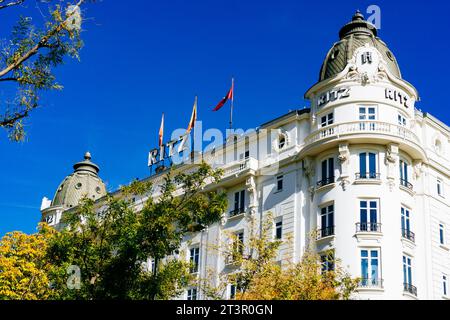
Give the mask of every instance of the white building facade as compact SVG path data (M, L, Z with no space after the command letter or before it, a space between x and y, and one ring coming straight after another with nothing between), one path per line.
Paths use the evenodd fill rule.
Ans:
M220 147L205 152L202 157L212 165L224 169L223 182L210 187L227 192L229 196L229 208L222 221L199 233L186 236L183 246L186 257L196 263L199 278L205 278L213 271L218 282L220 274L234 271L225 258L210 248L223 242L225 235L231 232L241 236L244 243L248 238L250 219L261 222L270 213L273 218L274 237L292 238L292 243L281 246L279 257L280 261L299 262L311 232L317 231L316 249L319 254L331 252L352 275L362 279L356 295L356 299L450 299L450 128L430 115L414 108L419 96L415 88L403 79L394 56L384 43L377 37L377 30L358 13L340 31L340 39L328 53L321 70L319 81L304 95L311 103L310 108L291 112L260 127L255 131L239 136ZM68 188L84 189L84 184L91 184L85 192L95 198L105 194L104 186L97 176L98 167L90 163L90 156L76 169L94 178L94 185L90 180L73 183ZM63 210L71 210L65 203L64 197L57 193L58 201L54 203L46 202L43 208L43 217L57 227ZM204 299L199 288L189 288L183 299ZM163 172L149 178L155 185L162 184ZM230 298L236 289L230 285L223 298ZM185 165L176 170L190 170L193 165ZM77 189L65 191L69 196ZM65 190L64 184L57 190Z

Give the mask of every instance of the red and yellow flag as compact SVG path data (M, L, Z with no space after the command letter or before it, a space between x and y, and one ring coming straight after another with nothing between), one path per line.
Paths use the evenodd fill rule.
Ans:
M186 132L188 135L195 126L195 122L197 121L197 97L196 95L193 107L191 118Z
M163 144L164 132L164 112L162 115L161 124L159 132L159 146L160 148Z

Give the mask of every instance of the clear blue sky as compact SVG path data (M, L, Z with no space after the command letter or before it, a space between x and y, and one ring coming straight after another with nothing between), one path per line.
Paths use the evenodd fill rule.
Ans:
M254 127L294 109L308 105L303 99L304 92L317 81L321 64L328 50L337 39L340 27L349 20L356 9L363 11L371 4L380 5L382 12L382 27L379 34L397 57L404 77L418 89L422 100L417 106L449 124L448 99L449 52L450 8L448 1L376 1L224 0L184 0L120 1L106 0L88 6L84 13L88 20L84 26L85 46L81 52L81 62L69 60L57 70L58 80L65 86L64 91L44 94L42 107L33 113L27 124L28 138L25 143L11 143L4 132L0 130L0 236L13 229L33 233L40 218L39 207L43 196L52 198L58 185L88 149L101 169L100 174L111 191L137 177L148 176L147 152L156 145L161 112L165 111L167 131L186 126L190 116L194 95L199 95L199 117L207 127L225 128L228 120L227 110L215 114L209 111L227 92L232 74L235 78L235 123L237 127L248 128ZM34 0L29 0L28 8L1 10L0 15L2 25L1 38L8 37L8 27L19 13L33 15L38 22L41 17Z

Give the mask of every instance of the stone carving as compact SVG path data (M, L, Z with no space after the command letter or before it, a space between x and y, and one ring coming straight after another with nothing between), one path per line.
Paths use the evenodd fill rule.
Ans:
M396 176L395 175L397 171L396 163L398 162L398 156L399 150L398 145L394 144L389 144L386 149L385 163L387 167L387 183L389 187L390 191L393 191L395 186L395 180Z
M249 209L250 215L252 215L256 214L258 205L258 199L256 183L255 178L254 176L250 176L246 181L246 187L249 194Z
M350 183L348 171L349 173L350 152L348 143L343 143L339 145L339 151L338 160L340 161L341 165L340 184L344 191L346 190L347 185L351 184Z
M414 178L415 180L419 179L422 175L424 171L423 164L423 162L421 161L414 161L413 164L413 168Z

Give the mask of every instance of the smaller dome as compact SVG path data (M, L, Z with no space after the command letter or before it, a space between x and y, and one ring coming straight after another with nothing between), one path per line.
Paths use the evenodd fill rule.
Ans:
M98 174L100 170L98 166L91 161L91 154L87 151L83 161L77 163L73 166L74 172L65 178L58 188L52 202L52 206L62 206L66 208L74 207L78 205L80 200L85 196L91 199L96 200L106 195L107 194L106 187L102 180L99 178Z

